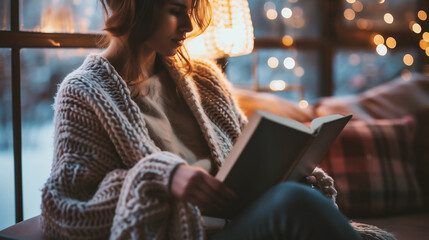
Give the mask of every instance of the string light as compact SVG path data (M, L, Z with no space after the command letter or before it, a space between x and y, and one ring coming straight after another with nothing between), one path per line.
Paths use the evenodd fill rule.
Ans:
M357 0L346 0L348 3L352 4Z
M423 40L427 42L429 42L429 32L424 32L422 35Z
M425 49L429 48L429 42L427 42L423 39L421 39L419 43L419 45L422 50L427 50Z
M266 15L269 20L274 20L276 19L278 15L276 10L274 9L270 9L266 11Z

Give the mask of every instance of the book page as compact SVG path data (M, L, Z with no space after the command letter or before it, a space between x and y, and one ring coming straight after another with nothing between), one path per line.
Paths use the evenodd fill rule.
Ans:
M301 131L307 133L312 133L312 130L308 127L301 123L295 120L288 118L283 117L265 112L259 111L257 111L257 113L266 118L276 122L280 124L285 125L290 127Z
M310 127L313 134L318 129L324 124L324 123L333 121L344 117L344 116L337 114L332 115L324 116L313 119L311 123L311 127Z

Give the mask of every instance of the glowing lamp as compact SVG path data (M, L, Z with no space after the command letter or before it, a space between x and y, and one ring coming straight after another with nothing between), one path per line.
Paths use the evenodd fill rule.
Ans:
M250 12L247 0L211 0L210 3L211 3L213 15L211 24L203 34L195 38L190 39L186 41L186 46L191 57L208 58L213 59L230 56L235 56L248 54L252 52L254 44L253 26L251 21Z

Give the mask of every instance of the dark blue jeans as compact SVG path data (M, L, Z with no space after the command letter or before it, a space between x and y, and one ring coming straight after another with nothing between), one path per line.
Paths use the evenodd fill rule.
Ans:
M291 182L287 182L277 185L271 189L256 201L246 210L238 216L229 224L225 228L213 235L210 239L216 240L264 239L270 240L279 239L301 240L308 239L330 239L328 240L343 239L348 240L361 239L357 233L350 225L348 221L335 206L332 201L323 196L321 193L303 184Z

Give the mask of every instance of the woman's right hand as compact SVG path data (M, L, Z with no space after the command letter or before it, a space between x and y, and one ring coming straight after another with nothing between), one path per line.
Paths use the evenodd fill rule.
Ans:
M201 168L183 164L178 166L173 176L170 188L171 193L180 200L185 201L197 206L202 210L222 210L226 208L236 196L235 193L220 181L209 174Z

